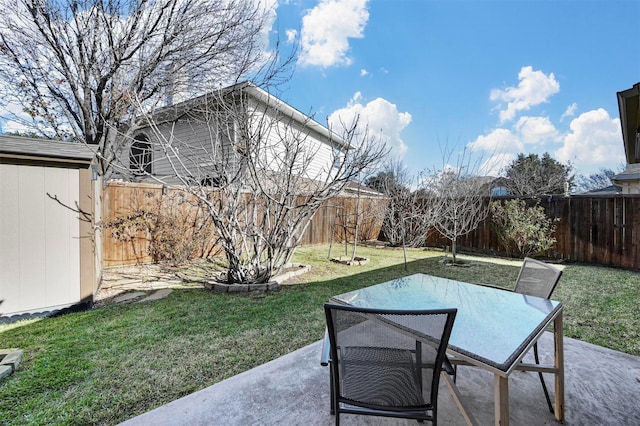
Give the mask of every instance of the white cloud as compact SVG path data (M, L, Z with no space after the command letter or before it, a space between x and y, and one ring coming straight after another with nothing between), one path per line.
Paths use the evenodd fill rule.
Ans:
M253 0L257 6L259 6L265 12L265 20L263 21L263 25L260 31L260 36L263 49L265 52L264 57L267 61L270 54L270 34L277 19L278 0Z
M287 40L288 43L292 43L296 40L298 33L298 31L294 29L288 29L290 30L286 30L286 34Z
M504 128L497 128L485 135L478 136L475 140L469 143L468 147L474 152L483 151L492 155L480 165L480 171L485 175L497 176L505 166L511 163L517 154L522 152L537 151L539 148L531 149L525 147L529 144L538 146L550 141L556 142L561 140L560 134L547 117L521 117L512 129Z
M555 159L563 163L571 162L579 174L587 174L612 164L625 163L619 118L611 118L603 108L584 113L571 121L569 133L561 134L547 117L521 117L512 129L498 128L485 135L481 135L467 145L473 151L482 151L491 153L492 157L483 164L481 169L493 172L484 174L496 175L499 170L510 163L518 153L537 153L550 152ZM561 143L562 147L555 150L549 147L549 143Z
M575 102L570 105L567 108L560 118L562 120L567 117L571 117L575 116L575 113L577 109L577 105Z
M500 106L500 126L478 137L467 145L472 151L489 153L491 157L483 164L482 169L495 171L509 164L518 153L551 153L556 160L563 163L571 162L575 168L576 173L587 174L612 164L619 164L625 162L619 119L611 116L602 108L584 113L573 119L579 106L575 103L567 106L559 120L571 118L568 131L564 124L560 131L549 117L520 115L538 104L549 102L552 95L559 92L560 87L553 73L545 74L541 71L534 71L531 65L520 69L518 86L491 90L490 100L506 103ZM507 121L512 121L512 125L503 125Z
M348 125L352 123L355 119L359 118L359 125L368 127L371 136L376 137L380 137L390 149L390 156L401 159L407 150L407 147L402 139L401 134L402 130L411 122L412 118L411 114L407 112L399 112L396 105L382 98L378 98L365 104L362 101L362 96L360 92L356 92L346 107L336 110L329 116L328 120L330 127L339 133L343 124Z
M500 176L505 168L512 163L512 161L517 157L513 154L509 153L502 153L493 155L482 163L480 166L478 174L486 176Z
M547 117L530 117L526 116L520 118L515 124L512 129L504 128L498 128L494 129L488 134L479 136L474 140L468 143L468 147L473 151L484 151L489 152L494 156L506 154L511 155L519 153L529 149L524 145L542 145L548 142L560 142L562 139L559 132Z
M531 66L521 67L518 77L520 81L517 87L508 87L503 90L497 89L493 89L490 94L491 101L500 101L507 102L507 106L500 110L500 121L505 122L514 119L518 112L531 109L531 107L548 101L551 96L559 92L560 87L553 73L546 75L541 71L534 71Z
M473 151L486 151L494 153L511 153L523 151L523 144L519 136L511 131L511 130L503 128L496 128L487 135L482 135L467 145Z
M3 123L0 127L3 133L11 133L28 134L33 131L33 128L20 123L20 122L13 120Z
M349 38L362 38L369 15L367 8L367 0L321 0L319 4L309 11L303 18L301 34L301 53L298 61L303 65L313 65L325 68L338 65L350 65L353 61L348 55L349 47Z
M571 161L581 173L587 173L591 170L595 171L607 164L617 164L625 162L620 122L619 118L611 118L606 110L601 108L584 113L573 119L570 125L570 132L564 137L563 146L555 151L555 158L562 162Z
M8 102L4 100L0 100L0 129L2 133L9 133L30 134L32 133L45 135L52 138L56 138L56 131L41 119L33 117L25 111L23 106L15 102ZM69 124L60 123L59 130L72 134L73 130ZM6 90L3 83L0 81L0 93Z
M27 113L25 111L24 107L15 102L10 102L5 99L0 99L0 124L2 132L7 133L28 133L34 131L34 126L30 125L33 121L32 117ZM0 81L0 93L9 92L10 88L2 81Z
M538 144L550 141L560 141L560 135L555 127L547 117L534 117L524 116L519 119L514 128L517 132L522 143L527 144Z
M369 72L365 69L361 69L360 72L360 76L365 76L369 74Z

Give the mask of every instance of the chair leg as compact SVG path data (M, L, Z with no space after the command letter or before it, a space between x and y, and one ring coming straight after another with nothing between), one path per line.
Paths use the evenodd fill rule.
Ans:
M542 372L538 372L539 378L540 379L545 396L548 405L549 411L553 414L554 414L554 410L551 401ZM533 347L534 351L534 355L535 361L536 364L540 364L539 359L537 342L535 342Z
M334 381L333 366L329 365L330 379L330 413L331 415L335 415L335 410ZM337 421L337 417L336 415L336 419Z

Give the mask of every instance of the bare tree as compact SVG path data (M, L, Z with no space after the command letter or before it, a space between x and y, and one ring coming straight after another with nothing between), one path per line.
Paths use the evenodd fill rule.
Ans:
M387 200L383 198L377 193L372 193L372 189L355 182L347 186L351 193L355 193L355 203L352 198L342 205L336 205L336 212L335 221L332 227L332 238L329 250L329 257L331 257L333 238L337 229L344 240L345 250L345 256L347 256L350 241L352 249L350 263L356 261L357 245L360 242L373 240L378 238L381 225L385 217L386 212Z
M429 205L429 199L422 196L422 191L413 189L417 184L400 161L392 161L387 163L382 171L367 180L367 184L386 195L389 201L385 218L382 227L383 232L389 244L396 247L403 246L416 247L424 245L428 232L433 223L432 216L432 210Z
M80 141L93 146L100 160L100 173L104 175L110 170L122 147L118 132L125 128L131 135L139 125L142 110L148 111L171 100L172 96L193 96L205 93L220 85L236 82L251 74L253 81L274 81L278 67L277 48L270 61L266 56L267 25L272 17L271 2L260 0L162 0L155 1L111 0L0 0L3 12L0 18L0 105L7 114L4 118L18 121L32 131L48 137Z
M577 180L576 189L577 193L581 193L589 191L597 190L606 188L612 185L611 178L624 170L624 166L618 168L617 174L613 169L607 168L602 168L598 171L587 176L583 175L578 176Z
M4 10L0 23L0 106L6 111L19 111L8 117L45 136L79 141L94 147L99 159L99 172L104 176L129 171L141 178L161 179L145 167L148 152L153 151L155 163L173 187L181 187L197 197L212 219L227 257L229 282L265 282L289 260L312 216L324 201L338 193L363 170L375 164L386 152L355 124L331 141L335 150L325 153L326 144L315 143L315 133L322 131L317 123L281 114L276 106L280 101L267 95L266 107L250 102L239 82L249 79L264 90L286 78L293 55L281 57L278 47L267 52L268 31L274 2L269 0L59 0L0 0ZM153 129L152 146L132 149L142 128ZM184 122L207 137L188 140L176 130ZM313 168L317 157L342 159L322 169ZM231 90L216 90L231 85Z
M322 204L339 193L363 171L376 165L388 151L355 123L344 129L339 136L291 108L282 108L282 102L252 84L240 84L191 102L188 109L165 121L157 117L148 117L149 128L153 130L153 142L162 153L161 160L167 167L167 175L163 179L194 195L204 206L215 226L227 261L228 271L225 280L231 283L263 283L279 272L290 260L313 216ZM150 178L161 178L142 170Z
M379 237L381 225L385 217L387 205L387 200L378 196L368 197L358 197L358 213L353 228L358 227L358 242L375 240Z
M458 238L474 230L487 217L489 210L489 200L490 192L487 188L488 179L477 175L479 168L476 163L472 163L467 151L463 151L457 158L455 165L447 164L446 159L451 157L451 153L444 154L445 164L441 170L433 171L427 175L424 186L432 200L432 215L435 227L443 236L451 241L452 262L456 264L457 246Z

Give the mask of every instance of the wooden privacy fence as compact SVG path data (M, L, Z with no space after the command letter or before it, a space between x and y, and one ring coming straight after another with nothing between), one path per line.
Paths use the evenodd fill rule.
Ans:
M551 258L636 269L640 267L640 195L615 195L611 196L545 196L538 200L550 218L557 218L555 236L557 243L550 254ZM474 231L458 239L458 247L485 251L504 252L489 217ZM430 245L442 246L449 245L448 241L433 232L427 240ZM536 199L525 199L528 205L535 205ZM513 198L507 197L497 197L493 200L507 200Z
M149 263L159 259L161 247L151 245L152 238L163 245L178 243L171 239L181 235L183 242L190 243L179 247L202 253L213 249L215 239L193 197L181 191L167 189L155 184L112 182L108 182L103 194L103 266L109 266L139 263ZM201 246L195 247L196 240ZM173 251L181 251L173 247Z
M550 218L557 218L555 236L557 243L549 254L551 258L636 269L640 268L640 195L615 195L611 196L548 196L537 199L524 199L529 206L539 202ZM177 229L193 244L187 248L206 254L215 251L215 232L189 195L179 190L163 190L162 185L135 183L109 182L104 190L103 219L104 223L112 223L119 218L131 219L141 212L163 211L166 216L180 219L171 226ZM334 241L352 240L356 222L359 230L359 240L374 239L378 237L386 203L385 199L341 196L329 200L318 210L302 238L301 245L325 244ZM128 239L117 238L116 234L126 228L127 223L120 223L120 227L105 227L103 234L103 266L109 266L152 262L155 256L150 249L150 233L146 229L127 228L132 237ZM489 217L474 231L458 239L458 247L490 252L503 253L503 249ZM451 244L434 231L428 236L427 245L443 247ZM495 197L494 200L508 200L512 197Z
M103 205L103 266L112 266L152 262L162 255L162 247L157 251L157 244L151 244L151 238L160 239L164 245L173 244L172 250L184 255L188 251L192 251L199 255L215 254L217 237L215 231L206 214L200 209L192 196L182 191L167 188L157 184L117 182L109 182L104 190ZM301 240L301 245L325 244L330 242L353 238L355 224L358 224L359 239L376 239L379 233L387 201L379 198L357 197L355 195L334 197L323 204L313 217ZM183 237L181 241L176 240L177 236Z

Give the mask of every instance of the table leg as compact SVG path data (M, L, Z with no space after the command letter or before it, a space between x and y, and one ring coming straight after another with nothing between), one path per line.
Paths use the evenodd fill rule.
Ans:
M559 422L564 423L565 418L564 409L564 361L563 338L563 314L561 311L554 321L554 366L557 371L555 375L555 417Z
M449 388L452 397L459 410L465 421L468 426L478 426L479 424L471 412L463 401L463 399L456 385L448 374L444 371L441 372L441 377L445 382Z
M509 426L509 400L508 381L508 377L504 377L497 374L494 375L494 393L495 415L495 426Z

